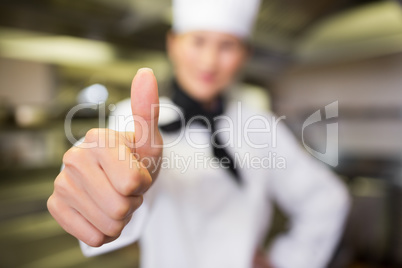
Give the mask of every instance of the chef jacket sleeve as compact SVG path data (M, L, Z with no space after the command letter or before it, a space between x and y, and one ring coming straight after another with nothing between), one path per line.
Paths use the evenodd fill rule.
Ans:
M285 125L280 123L277 127L277 143L275 149L278 155L286 158L286 168L275 170L270 185L271 194L279 206L290 217L290 230L286 233L277 237L271 246L269 254L270 261L275 268L321 268L326 267L343 232L343 226L348 213L350 200L345 186L325 165L308 154L295 139Z
M150 197L145 193L142 205L134 212L132 217L128 224L124 228L119 238L111 242L98 247L93 247L89 246L80 240L79 242L82 251L85 256L89 257L106 253L124 247L137 241L140 237L147 218L150 205ZM130 99L121 102L116 105L116 109L110 114L108 128L117 131L134 131L134 126L132 118ZM79 144L83 139L74 145L75 146Z

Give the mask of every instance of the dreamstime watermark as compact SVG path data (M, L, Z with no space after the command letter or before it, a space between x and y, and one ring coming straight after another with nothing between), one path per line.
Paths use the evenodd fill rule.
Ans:
M145 158L141 160L145 166L162 167L166 166L188 171L191 162L192 166L199 167L201 160L207 163L203 166L211 168L216 167L221 168L225 167L225 159L210 158L205 154L201 157L197 156L196 150L215 147L220 148L247 148L251 151L241 157L234 152L235 164L242 168L246 167L259 168L274 168L281 169L286 168L285 156L272 155L274 151L281 152L280 146L286 146L286 140L279 141L282 137L279 126L280 122L286 119L285 115L278 117L258 114L248 116L243 115L242 102L237 102L236 111L232 116L223 115L215 117L213 123L219 126L215 132L210 122L205 116L198 116L185 120L184 115L176 105L164 103L150 107L150 118L155 118L155 113L159 108L161 113L167 113L172 120L177 121L184 126L175 133L174 138L165 139L163 145L156 143L155 124L147 121L142 117L130 114L126 115L113 113L116 108L114 104L107 106L103 103L96 104L92 103L80 104L72 108L68 113L65 120L65 133L68 140L80 148L97 148L118 146L118 143L105 142L106 136L101 137L97 140L79 140L72 134L72 124L74 116L82 109L93 109L98 111L99 121L99 128L106 128L106 110L108 109L113 112L109 117L109 128L123 132L134 132L134 125L140 126L142 134L140 139L133 142L133 151L145 145L155 148L162 147L174 151L176 146L184 142L190 148L195 149L193 156L185 159L177 155L163 156L159 163L151 162L156 160ZM323 120L319 109L304 121L302 128L302 142L305 149L316 158L325 163L332 166L338 166L338 123L327 123L326 128L326 150L323 154L311 148L306 142L304 132L310 126ZM325 106L325 119L338 118L338 101ZM252 151L262 149L271 154L270 158L265 156L253 156ZM216 143L216 135L220 136L221 144ZM106 135L106 131L99 131L97 135ZM210 137L205 139L199 137ZM185 167L180 169L179 165Z

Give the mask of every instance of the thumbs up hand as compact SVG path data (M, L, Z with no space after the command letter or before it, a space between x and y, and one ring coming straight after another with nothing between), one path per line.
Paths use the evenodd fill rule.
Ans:
M69 233L90 246L98 247L119 237L124 227L129 221L133 213L142 203L144 193L148 190L159 171L159 167L152 166L148 169L141 163L141 159L148 158L153 163L158 163L162 153L162 139L158 129L159 104L157 82L151 70L143 68L139 70L133 80L131 91L131 103L135 128L135 132L118 132L107 129L92 129L86 134L84 142L96 144L93 148L73 147L65 153L63 160L65 167L55 179L53 194L49 197L47 205L49 211L58 223Z
M144 68L139 70L136 76L133 80L131 90L131 105L135 128L135 141L134 145L136 154L140 156L140 158L152 158L150 163L158 163L156 158L160 157L162 152L161 150L163 142L158 126L159 110L159 103L158 88L156 80L151 69ZM155 167L151 166L150 171L159 170ZM152 176L157 176L157 171L154 175Z

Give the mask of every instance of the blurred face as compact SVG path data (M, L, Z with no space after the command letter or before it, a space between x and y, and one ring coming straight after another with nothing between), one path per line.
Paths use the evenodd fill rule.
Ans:
M213 101L221 91L225 89L231 83L247 57L248 51L243 41L236 37L228 34L206 31L196 31L182 34L176 34L170 33L168 36L168 50L169 56L174 66L176 78L185 91L193 98L201 102L206 103Z

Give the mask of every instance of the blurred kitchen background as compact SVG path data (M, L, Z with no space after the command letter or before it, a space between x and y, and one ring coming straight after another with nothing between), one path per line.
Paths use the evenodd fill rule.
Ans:
M109 105L128 97L131 80L137 69L144 66L154 68L163 95L164 85L170 81L172 73L165 52L165 36L170 27L171 15L171 0L0 0L0 267L137 267L139 250L137 244L103 256L87 259L82 256L76 240L64 232L46 211L46 200L52 192L53 181L59 171L63 153L71 146L64 131L64 120L69 110L80 102L106 101L106 116ZM251 96L263 96L261 105L269 106L277 115L287 115L285 121L297 137L301 139L302 124L309 115L335 101L339 101L339 136L340 164L334 169L348 185L353 199L353 206L345 232L331 263L330 268L402 267L402 5L396 1L360 0L264 0L262 6L252 44L254 52L241 79L248 89L238 93L255 102ZM99 126L99 109L90 106L74 115L72 133L76 138L83 136L88 129ZM311 126L305 132L306 143L324 153L325 121ZM267 239L286 228L286 219L278 209L274 227Z

